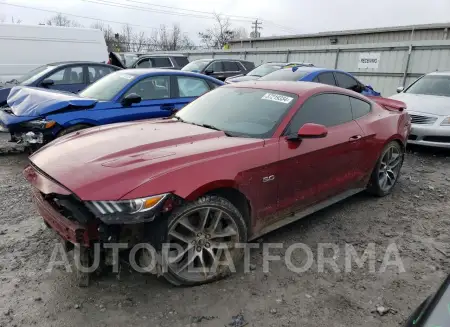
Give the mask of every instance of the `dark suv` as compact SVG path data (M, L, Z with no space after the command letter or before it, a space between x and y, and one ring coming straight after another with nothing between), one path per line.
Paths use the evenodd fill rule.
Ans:
M175 69L179 70L189 63L188 59L185 55L177 54L144 54L136 55L136 59L132 63L127 60L125 64L120 53L111 52L109 56L109 63L113 65L117 66L121 68L160 68Z
M244 75L255 68L255 66L253 62L235 59L199 59L191 62L182 68L183 71L188 71L200 73L211 76L222 81L229 77L244 74Z

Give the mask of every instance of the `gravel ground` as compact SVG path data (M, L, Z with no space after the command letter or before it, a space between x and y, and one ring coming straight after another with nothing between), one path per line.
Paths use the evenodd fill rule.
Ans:
M271 250L271 254L283 254L289 245L300 242L310 246L316 259L317 243L336 243L343 252L345 243L351 243L360 255L369 243L375 243L377 259L376 272L370 272L367 266L353 269L351 273L344 272L343 260L338 259L340 273L329 269L319 273L316 266L306 272L299 274L292 272L281 262L270 263L270 273L264 273L262 267L262 249L252 251L251 258L255 269L249 273L239 272L222 281L193 288L177 288L154 276L146 276L122 270L120 276L112 275L96 280L91 287L84 289L76 287L74 275L58 269L46 273L47 264L56 240L55 235L45 227L32 206L28 187L20 174L27 162L25 154L7 153L0 154L0 326L161 326L228 326L236 315L242 314L232 326L242 326L238 320L243 317L249 326L369 326L399 326L417 305L438 286L449 271L450 255L450 235L449 228L450 152L435 151L413 148L407 154L401 178L392 195L380 199L360 194L302 220L264 236L263 241L272 243L283 242L284 249ZM399 273L397 268L391 266L384 274L379 271L387 245L396 243L406 272ZM294 251L291 262L298 264L305 259L300 251ZM382 316L375 311L379 305L391 310ZM5 148L6 135L0 133L0 148Z

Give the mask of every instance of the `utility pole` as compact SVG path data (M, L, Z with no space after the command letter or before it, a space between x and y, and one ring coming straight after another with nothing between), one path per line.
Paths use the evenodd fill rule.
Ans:
M256 19L255 22L252 22L252 29L254 31L250 34L253 34L253 38L258 38L260 35L259 30L262 29L262 22L258 22L258 19Z

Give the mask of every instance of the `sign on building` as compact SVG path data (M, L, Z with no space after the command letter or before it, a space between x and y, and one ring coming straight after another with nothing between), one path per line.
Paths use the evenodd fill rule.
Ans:
M358 69L378 69L379 64L380 60L380 53L377 53L372 52L368 53L359 53Z

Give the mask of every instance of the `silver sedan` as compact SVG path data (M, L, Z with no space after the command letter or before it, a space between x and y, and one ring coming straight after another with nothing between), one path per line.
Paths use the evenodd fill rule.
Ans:
M407 110L411 117L412 127L408 143L435 147L450 148L450 72L435 72L423 76L405 89L401 86L396 90L399 94L389 97L393 99L405 102L407 106Z

